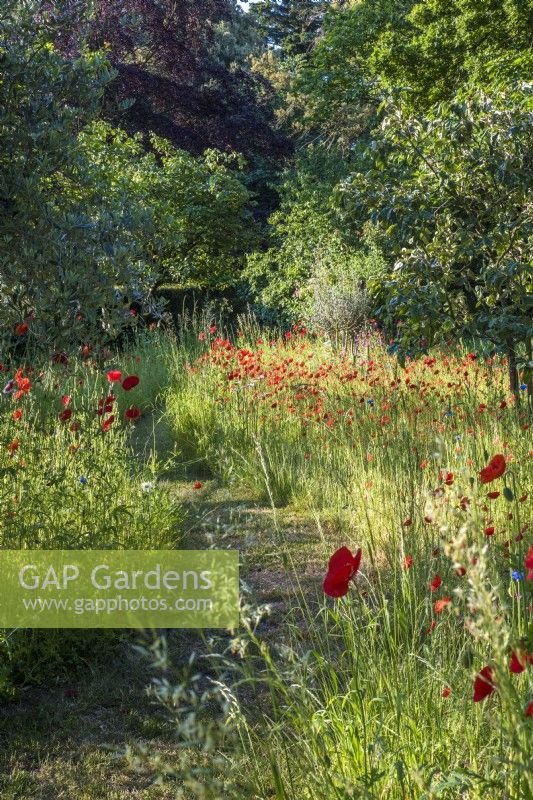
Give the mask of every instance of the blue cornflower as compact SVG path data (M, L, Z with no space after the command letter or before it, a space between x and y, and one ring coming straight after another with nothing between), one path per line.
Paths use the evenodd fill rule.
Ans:
M524 573L516 570L513 570L511 574L512 579L516 581L520 581L524 579Z
M373 399L369 399L367 402L368 404L372 406L374 404L374 400Z
M444 412L447 414L445 415L449 417L453 416L453 412L454 413L451 408Z
M79 479L80 484L85 485L87 482L87 478L85 476L81 476Z
M520 384L519 388L521 389L519 390L526 390L527 388L527 384Z

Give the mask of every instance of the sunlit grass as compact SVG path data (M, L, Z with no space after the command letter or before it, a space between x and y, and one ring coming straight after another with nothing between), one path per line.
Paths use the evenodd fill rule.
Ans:
M402 367L374 336L362 342L358 353L337 354L297 331L269 342L246 330L229 341L217 332L201 336L202 352L178 349L166 404L177 443L229 486L253 488L258 501L277 507L288 504L315 519L320 531L323 519L335 519L349 548L363 547L363 567L347 598L325 601L318 578L314 597L303 591L294 597L272 645L251 625L236 647L248 653L239 663L232 657L225 663L227 683L257 692L252 702L247 694L237 716L242 746L241 757L228 755L235 775L250 787L241 796L280 800L371 798L532 798L533 723L524 712L533 695L531 671L508 678L510 650L531 633L531 590L510 573L520 571L532 536L528 523L532 455L527 404L509 396L506 364L501 357L480 358L455 346ZM495 665L499 690L482 704L472 702L473 677L487 662ZM480 485L479 472L497 452L507 457L506 474L489 486ZM281 537L282 560L298 580L306 565ZM334 547L322 536L323 569ZM430 584L438 573L442 586L432 593ZM442 611L436 611L435 600L450 599ZM493 488L501 493L492 500L486 494Z

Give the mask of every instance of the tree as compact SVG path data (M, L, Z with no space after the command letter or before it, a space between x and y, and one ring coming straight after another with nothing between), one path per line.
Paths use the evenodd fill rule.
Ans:
M135 268L152 293L160 283L171 281L181 285L213 289L225 288L237 280L243 265L245 252L254 246L257 232L252 215L251 197L242 180L243 158L211 150L198 157L175 147L169 142L152 134L147 151L140 133L133 137L100 121L89 126L80 134L79 145L82 156L81 169L62 185L62 196L71 197L84 185L84 203L98 215L98 220L114 219L120 229L118 243L131 254L132 276Z
M131 133L155 134L170 141L178 147L200 155L207 147L242 152L252 161L256 158L277 158L287 151L287 141L274 130L272 113L268 103L263 102L261 80L249 70L246 48L240 48L240 38L250 45L250 23L236 7L234 0L135 0L94 0L94 9L88 31L88 43L92 49L105 48L109 59L117 74L115 80L107 86L105 114L109 122ZM85 29L83 25L71 39L70 48L74 50Z
M531 49L531 32L533 28L532 6L528 0L423 0L416 3L399 24L389 25L379 38L370 60L373 71L386 88L409 87L410 91L404 98L404 104L416 111L428 109L437 102L451 99L467 82L472 86L482 87L495 80L527 80L533 68L533 57Z
M125 325L130 324L129 299L150 299L160 280L171 278L187 285L222 287L237 279L246 249L252 246L254 234L249 193L242 183L242 159L210 150L198 158L153 135L149 141L150 150L146 152L142 135L132 137L97 120L103 92L114 74L104 54L84 51L67 56L63 48L73 26L80 25L79 8L69 0L51 5L47 0L9 0L0 17L0 204L0 302L5 346L12 340L58 349L92 341L113 341Z
M523 342L528 353L533 332L531 312L533 305L530 237L533 223L530 193L532 160L530 116L532 95L530 85L521 83L512 87L492 88L490 95L478 90L439 105L425 116L412 116L392 101L386 107L383 122L367 153L369 168L351 176L341 187L347 215L354 214L361 224L370 218L380 229L384 248L390 249L397 261L383 288L389 300L381 311L392 326L398 324L398 340L404 352L462 335L480 337L509 353L512 389L517 390L516 362Z
M59 2L52 4L38 0L6 0L0 13L0 201L2 212L0 219L0 301L5 334L23 330L38 306L41 312L40 322L46 319L48 333L57 328L60 340L63 326L71 327L77 317L81 336L87 322L94 319L103 301L107 299L110 312L113 305L113 287L123 274L126 264L114 247L112 231L94 227L91 220L75 206L64 202L56 191L58 175L72 173L79 158L77 135L80 128L95 117L106 82L112 77L111 69L103 54L83 52L72 58L64 58L53 45L54 40L77 19L78 8ZM82 322L79 310L80 303L87 311Z
M311 48L321 28L323 17L329 4L328 0L259 0L252 5L250 10L257 20L260 28L269 46L280 50L285 55L292 56L307 53Z

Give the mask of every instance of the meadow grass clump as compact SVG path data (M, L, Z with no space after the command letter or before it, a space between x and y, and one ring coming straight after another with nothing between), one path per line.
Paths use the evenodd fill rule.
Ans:
M180 541L183 513L166 486L159 480L160 467L154 454L143 462L135 453L133 437L138 420L152 412L165 382L166 339L153 337L137 343L130 351L109 358L105 366L87 359L69 358L63 354L40 368L38 363L4 369L5 383L0 402L0 548L8 549L173 549ZM2 631L0 647L4 688L41 679L44 675L68 672L69 664L82 661L99 651L103 655L109 651L109 634L66 631Z

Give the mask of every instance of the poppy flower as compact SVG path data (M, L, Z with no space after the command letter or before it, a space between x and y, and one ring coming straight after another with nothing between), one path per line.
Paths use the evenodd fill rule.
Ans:
M354 578L360 567L362 552L360 547L354 555L345 545L334 553L331 557L328 564L328 569L323 584L323 590L329 596L336 598L342 597L347 594L350 580Z
M28 331L28 325L25 323L21 323L15 326L15 332L17 336L21 336L25 335Z
M442 581L441 577L437 574L434 578L430 586L431 587L431 591L434 592L438 590L442 583Z
M58 417L60 421L65 422L69 420L72 415L72 409L68 408L66 408L66 409L58 414Z
M511 654L511 658L509 664L509 671L515 674L519 674L523 672L527 666L528 662L533 663L533 655L529 655L526 653L518 652L513 650Z
M62 405L65 407L69 406L71 401L71 397L66 395L63 395L61 399Z
M500 496L500 492L498 491L492 491L488 493L487 496L490 499L495 499L499 497Z
M20 420L23 415L23 409L17 409L13 412L12 416L12 420L16 421Z
M484 532L486 536L490 536L494 535L495 531L495 530L494 526L489 526L485 528Z
M473 701L478 702L483 700L495 691L495 687L493 681L493 671L490 666L486 666L480 670L474 681L474 686Z
M122 383L122 387L125 391L129 391L139 384L139 379L136 375L131 375L126 378Z
M196 490L197 490L201 489L203 485L201 481L196 481L194 484L193 488Z
M533 577L533 544L529 549L524 562L524 567L528 570L527 579L532 581Z
M528 717L529 717L533 716L533 701L531 701L526 708L525 712L525 716Z
M505 456L498 454L492 458L488 466L482 469L479 474L481 483L484 484L488 483L500 477L504 474L506 466Z
M101 427L104 432L108 431L115 419L114 415L110 415L103 421Z
M137 420L141 416L141 412L139 408L132 406L125 411L125 418L132 421Z
M19 447L19 443L20 444L18 439L14 439L8 446L9 451L13 454Z
M441 695L443 698L447 698L449 697L451 693L451 688L449 687L447 687L442 690Z
M117 370L111 370L107 372L107 378L110 383L118 382L122 379L122 375L121 371Z
M438 600L437 600L434 605L434 610L436 614L438 614L442 612L451 602L450 598L446 597L443 598Z
M408 527L412 525L412 519L410 518L408 518L403 521L403 525L404 527Z
M403 568L405 569L409 569L411 568L413 564L413 560L412 556L408 555L406 555L403 562Z

